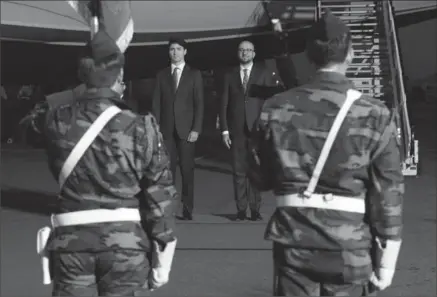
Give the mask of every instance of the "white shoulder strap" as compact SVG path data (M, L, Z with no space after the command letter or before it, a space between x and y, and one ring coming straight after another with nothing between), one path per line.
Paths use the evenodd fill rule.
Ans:
M93 142L98 135L109 121L122 110L115 106L112 106L103 111L99 116L92 124L78 142L69 155L66 160L61 170L58 180L59 185L61 190L66 181L81 158L86 151Z
M317 162L311 178L307 188L305 192L304 191L304 196L309 197L313 194L319 180L320 176L330 152L333 144L336 138L338 132L348 112L353 103L361 97L362 93L355 90L351 89L347 91L347 97L344 103L336 117L332 126L328 134L328 136L325 142L320 155Z

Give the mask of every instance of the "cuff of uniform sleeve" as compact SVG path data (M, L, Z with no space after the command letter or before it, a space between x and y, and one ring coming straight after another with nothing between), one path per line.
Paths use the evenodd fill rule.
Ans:
M382 241L378 238L376 239L378 247L381 253L380 264L380 268L393 269L393 271L396 267L397 261L401 246L402 242L401 240L388 240Z

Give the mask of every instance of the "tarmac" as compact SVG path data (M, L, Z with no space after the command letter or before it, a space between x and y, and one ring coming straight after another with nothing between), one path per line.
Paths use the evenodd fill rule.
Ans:
M153 293L152 296L272 296L272 270L271 243L263 239L266 221L275 208L272 194L263 194L263 203L261 211L265 221L257 222L236 222L232 220L235 210L231 175L226 153L214 144L196 158L195 183L195 201L194 222L178 221L177 230L179 241L169 284ZM39 260L36 251L36 230L49 223L48 217L57 191L57 185L47 168L46 157L43 151L13 148L3 145L1 153L1 226L1 296L50 296L51 286L42 285ZM435 105L426 104L414 107L415 113L416 138L420 140L420 177L406 177L406 188L404 218L404 240L394 281L390 288L380 293L379 296L436 296L436 166L437 154L435 133L430 133L430 123L434 123ZM180 177L176 184L180 189Z

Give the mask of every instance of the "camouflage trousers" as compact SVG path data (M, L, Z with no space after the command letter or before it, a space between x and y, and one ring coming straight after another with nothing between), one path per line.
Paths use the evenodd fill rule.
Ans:
M53 277L53 296L149 296L148 284L149 260L147 252L135 250L116 250L95 253L77 252L72 253L62 252L53 252L51 258L51 274Z
M349 251L330 251L297 249L285 246L276 242L273 247L274 267L274 296L376 296L376 292L368 281L372 270L372 265L370 259L370 255L368 250Z

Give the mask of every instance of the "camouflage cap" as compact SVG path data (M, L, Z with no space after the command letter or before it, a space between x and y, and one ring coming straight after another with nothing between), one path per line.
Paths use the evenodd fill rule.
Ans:
M309 37L314 40L318 40L326 42L334 39L346 33L350 32L349 27L340 19L336 16L332 14L332 12L328 9L326 9L325 12L319 21L318 21L311 27Z
M88 43L85 49L85 57L82 58L79 63L79 76L81 80L89 86L94 87L109 87L113 85L120 73L120 71L123 67L125 62L124 57L116 43L109 35L106 31L103 26L100 26L98 32L94 35L92 40Z

